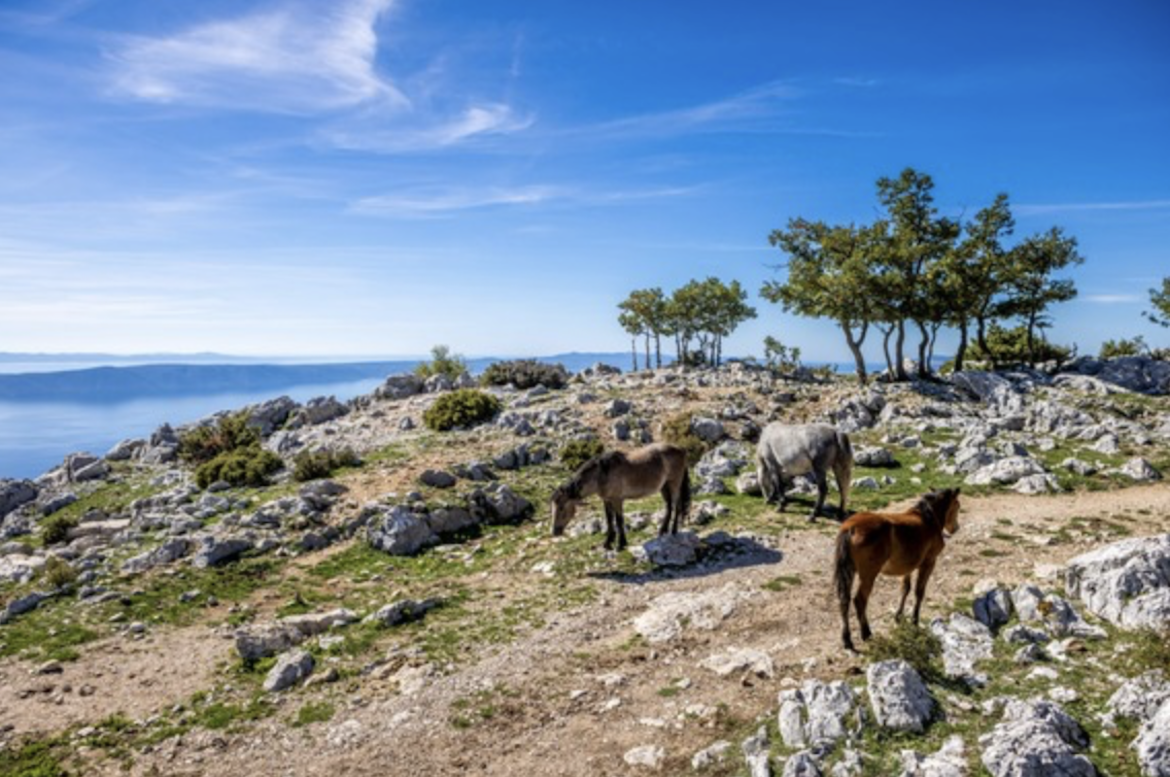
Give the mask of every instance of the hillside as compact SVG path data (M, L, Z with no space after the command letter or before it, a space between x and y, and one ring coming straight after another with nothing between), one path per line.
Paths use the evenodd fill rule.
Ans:
M175 461L175 431L121 444L103 457L74 457L36 482L0 481L0 774L403 775L818 774L1018 774L995 741L1047 742L1073 773L1142 774L1143 752L1130 747L1170 709L1170 686L1126 682L1169 659L1163 639L1103 606L1093 587L1062 567L1091 550L1170 532L1170 490L1157 480L1170 468L1170 401L1161 367L1083 362L1078 373L965 373L948 382L869 387L782 378L741 365L706 371L617 374L608 369L585 369L565 389L492 389L505 407L489 424L447 432L428 431L420 419L451 387L391 377L375 394L348 402L273 402L247 409L265 444L287 466L269 486L199 489L190 468ZM850 432L857 460L849 508L906 507L928 489L961 486L960 531L949 540L926 594L924 621L941 638L943 653L918 662L934 704L924 734L894 733L873 714L876 692L865 674L876 655L911 655L912 632L846 654L830 583L835 520L808 521L808 482L782 515L752 492L752 439L767 422L829 421ZM691 516L695 555L676 566L656 566L639 547L651 540L660 498L628 503L631 551L603 551L600 504L588 502L562 539L548 536L548 496L571 472L558 458L568 441L595 437L619 449L664 436L667 427L705 435ZM362 462L304 484L289 478L298 452L352 447ZM1158 590L1154 572L1116 606L1144 603L1157 626L1170 612L1169 548ZM882 579L869 609L878 637L893 635L898 581ZM991 629L970 617L992 600L1016 603ZM269 691L280 670L298 662L313 668L282 691ZM1142 705L1110 700L1125 685ZM816 697L842 702L831 719ZM1140 546L1152 559L1169 539Z

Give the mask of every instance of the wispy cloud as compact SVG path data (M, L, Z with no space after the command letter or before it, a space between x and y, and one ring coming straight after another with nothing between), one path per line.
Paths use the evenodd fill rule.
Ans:
M1149 200L1077 203L1027 204L1021 204L1013 206L1013 210L1019 215L1041 215L1068 212L1117 211L1158 210L1170 208L1170 199L1155 199Z
M363 198L353 202L349 209L353 213L364 215L403 218L429 218L444 217L471 210L504 207L533 206L554 203L568 203L581 206L601 206L623 202L684 196L697 190L692 187L676 187L623 190L607 190L589 191L578 188L550 185L529 185L513 187L451 188L422 188L404 192Z
M750 130L762 128L784 112L785 108L799 95L799 91L787 83L777 81L767 83L722 99L693 106L617 119L584 128L582 131L594 136L622 136L633 137L670 136L702 131Z
M1095 304L1125 304L1140 303L1146 300L1142 295L1137 294L1117 293L1112 294L1108 293L1101 293L1099 294L1087 294L1080 297L1083 301Z
M483 103L469 106L451 118L433 117L403 117L387 126L387 122L380 116L372 115L351 119L323 131L320 137L329 145L347 150L385 153L401 153L444 149L522 132L533 125L535 118L531 115L518 115L511 106L501 103Z
M140 101L222 107L246 110L298 112L335 109L381 101L405 107L410 101L385 77L374 69L378 42L375 24L389 9L393 0L347 0L327 5L312 4L292 5L231 20L207 23L168 37L133 38L108 54L113 70L113 85L116 92Z
M861 77L839 77L833 79L833 83L842 86L858 88L869 88L877 86L881 83L878 79Z

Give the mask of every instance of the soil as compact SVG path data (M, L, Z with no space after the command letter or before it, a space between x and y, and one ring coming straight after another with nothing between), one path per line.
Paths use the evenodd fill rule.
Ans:
M636 577L596 576L599 599L585 607L555 614L543 627L524 633L508 645L483 646L474 661L427 676L425 667L405 674L377 673L336 684L328 697L337 710L330 721L292 728L290 720L304 699L284 698L281 712L239 733L199 731L168 740L144 753L135 752L129 774L276 776L355 775L628 775L641 769L624 763L625 752L650 744L664 748L663 774L689 773L692 754L726 737L738 753L739 739L754 720L775 713L779 691L809 676L840 680L858 675L865 660L841 650L839 617L829 582L833 533L799 528L773 537L779 551L704 571ZM1076 532L1052 539L1074 516L1106 519L1137 537L1170 531L1170 487L1154 485L1104 492L1086 492L1039 497L1009 494L962 498L961 529L949 542L930 582L923 610L925 620L946 613L984 577L1009 585L1039 579L1070 558L1119 537ZM121 637L95 645L58 675L31 675L36 667L13 659L0 662L0 727L13 726L15 733L58 731L71 724L96 721L117 712L140 720L207 687L231 655L231 642L202 626L152 632L138 642ZM667 593L703 593L727 588L745 593L732 615L713 631L690 627L676 640L652 647L637 638L632 623L658 597ZM775 663L774 676L740 675L720 677L700 663L733 647L765 651ZM899 586L888 578L879 582L869 611L876 632L889 630ZM97 757L87 774L127 774L124 762ZM782 576L800 579L775 591L763 585ZM484 584L524 586L516 576ZM1018 539L993 542L992 534L1006 530ZM94 689L87 697L75 692L86 684Z

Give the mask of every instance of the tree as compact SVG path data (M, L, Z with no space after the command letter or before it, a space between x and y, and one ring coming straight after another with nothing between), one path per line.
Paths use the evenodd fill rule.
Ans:
M999 193L991 205L979 211L973 220L964 226L965 238L944 260L947 271L944 293L951 302L953 315L951 323L959 329L960 340L955 357L955 371L961 371L969 340L969 324L973 320L976 326L976 338L982 351L989 352L986 337L986 326L995 320L998 309L996 302L1005 285L1005 278L1010 268L1010 253L1002 244L1003 239L1012 235L1015 225L1006 193Z
M889 290L894 310L898 314L895 369L898 379L906 381L903 353L906 319L914 321L920 331L918 375L924 377L930 373L928 350L931 340L931 325L945 320L946 301L940 297L941 279L936 277L937 265L950 250L959 234L958 222L939 216L933 202L933 181L930 176L907 167L897 179L882 177L877 182L878 198L888 215L888 249L885 253L886 262L893 271L890 280L897 284Z
M647 332L645 322L635 311L629 309L625 309L619 315L619 323L627 333L631 335L631 342L632 370L636 372L638 368L637 351L637 338ZM618 307L622 307L623 303Z
M756 317L756 310L747 304L747 292L736 280L727 285L712 276L702 281L692 280L674 291L669 298L655 298L650 306L659 335L674 335L677 361L683 365L695 360L718 366L721 361L723 339L731 334L743 321ZM692 354L689 343L698 338L699 350Z
M860 228L853 226L830 226L824 223L795 218L790 220L787 230L774 230L768 241L788 254L787 277L783 283L772 281L765 282L759 294L768 301L780 304L785 311L808 317L830 319L839 326L854 357L859 380L863 385L867 380L867 370L861 349L870 325L877 315L875 292L876 282L868 261L878 234L875 228Z
M1150 301L1156 312L1144 312L1145 317L1152 322L1164 327L1170 327L1170 277L1162 279L1162 287L1160 291L1153 288L1149 289Z
M1005 314L1022 319L1026 332L1026 347L1030 363L1035 364L1037 360L1036 333L1052 324L1047 312L1049 305L1074 299L1078 292L1072 279L1054 279L1051 274L1066 267L1083 263L1083 259L1078 252L1075 238L1065 236L1059 227L1053 227L1046 233L1028 237L1010 252L1010 269L1005 279L1008 289L1008 296L1000 307Z

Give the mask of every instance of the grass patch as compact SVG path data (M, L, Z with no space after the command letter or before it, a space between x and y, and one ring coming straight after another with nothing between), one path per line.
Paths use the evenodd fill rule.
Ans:
M926 628L914 625L909 619L896 623L892 630L883 635L876 635L870 640L866 658L871 662L900 659L911 665L928 682L938 682L945 679L941 661L942 649L940 641Z
M302 727L316 723L322 723L331 720L336 711L334 705L328 702L323 701L321 702L310 702L301 707L292 723L293 727Z
M802 579L797 575L781 575L763 584L761 587L765 590L776 592L780 592L802 584Z
M60 738L27 742L18 747L10 746L0 749L0 774L9 777L72 777L73 773L64 767L64 743Z

